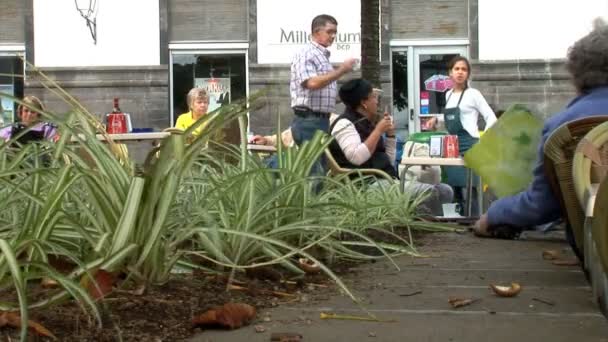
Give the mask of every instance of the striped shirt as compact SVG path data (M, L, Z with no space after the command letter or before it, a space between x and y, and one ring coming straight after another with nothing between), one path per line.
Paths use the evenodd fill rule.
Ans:
M291 67L290 91L292 107L299 106L307 107L314 111L326 113L330 113L335 111L336 98L337 92L337 82L333 81L323 88L312 90L304 87L302 83L313 77L329 73L334 70L329 60L330 55L330 51L326 48L313 41L295 55Z

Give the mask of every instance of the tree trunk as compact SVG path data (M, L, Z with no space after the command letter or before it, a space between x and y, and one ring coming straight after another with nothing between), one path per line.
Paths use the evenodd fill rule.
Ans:
M381 88L380 75L380 25L379 0L361 0L361 67L362 77L372 83L376 87Z

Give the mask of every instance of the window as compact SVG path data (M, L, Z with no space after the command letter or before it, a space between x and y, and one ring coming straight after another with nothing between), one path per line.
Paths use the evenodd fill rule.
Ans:
M209 113L220 106L246 97L248 92L247 65L247 53L245 49L206 49L204 44L201 49L193 50L181 50L182 45L188 48L188 44L176 44L177 47L170 43L171 51L171 124L174 125L175 121L180 114L189 111L186 96L190 89L194 87L202 87L207 89L210 98ZM215 46L224 44L213 44Z
M14 97L21 98L23 97L23 79L24 71L23 62L21 58L23 54L19 53L5 52L0 51L0 92ZM0 103L0 126L4 126L13 122L17 119L16 115L18 104L8 97L2 96Z

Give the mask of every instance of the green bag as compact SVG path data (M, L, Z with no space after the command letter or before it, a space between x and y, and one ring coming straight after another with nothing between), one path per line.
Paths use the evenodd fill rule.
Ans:
M513 195L525 189L531 182L533 178L533 170L537 157L539 141L541 141L543 121L534 116L524 105L513 105L506 111L494 125L485 132L478 143L465 153L464 157L465 165L474 170L498 197Z

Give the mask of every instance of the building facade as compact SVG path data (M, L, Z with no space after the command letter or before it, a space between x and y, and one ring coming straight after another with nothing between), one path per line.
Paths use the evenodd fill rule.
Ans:
M85 0L23 0L0 0L0 91L19 97L29 93L39 96L51 111L60 112L68 110L69 106L46 81L45 76L73 96L92 112L101 115L110 111L113 98L118 97L123 111L131 113L134 126L161 129L171 125L180 113L186 111L185 95L192 86L206 87L211 93L211 108L249 95L261 89L267 90L265 107L250 113L250 130L256 133L269 133L276 130L279 115L281 126L288 125L292 118L289 95L289 62L294 51L308 40L311 20L315 14L326 13L334 15L339 21L339 35L332 49L332 61L338 62L345 57L360 57L360 0L305 1L291 0ZM465 55L473 61L472 86L479 88L494 109L505 109L512 103L528 104L539 115L546 117L563 107L574 94L564 67L567 46L588 31L594 16L608 14L608 2L603 0L564 1L563 9L550 0L537 0L534 6L518 0L502 4L493 0L380 0L382 104L392 107L400 134L419 130L421 118L440 112L444 100L442 92L428 85L432 78L446 74L446 62L455 55ZM2 105L4 122L14 115L14 104L4 98ZM554 15L538 18L535 6L552 6ZM562 23L564 15L570 21L567 26Z

